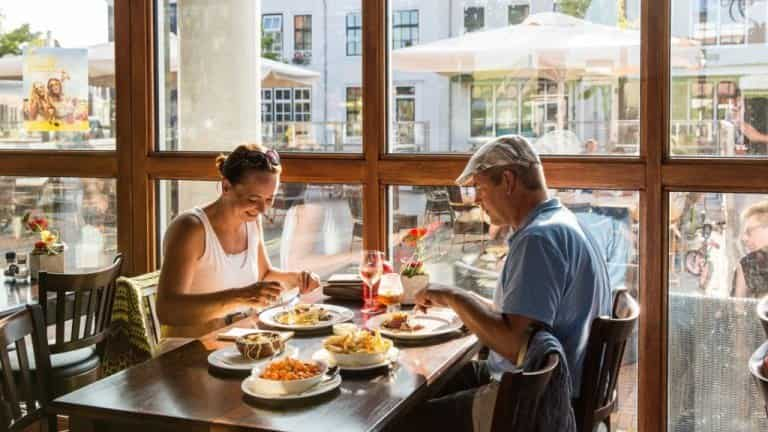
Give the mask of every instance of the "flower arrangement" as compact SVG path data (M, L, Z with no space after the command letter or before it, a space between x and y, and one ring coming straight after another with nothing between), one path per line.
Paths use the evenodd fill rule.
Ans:
M22 220L25 228L30 232L39 233L40 240L36 241L32 253L34 254L57 255L63 252L65 247L63 243L59 241L60 239L58 232L50 229L48 220L45 217L33 215L31 212L27 212Z
M414 248L414 251L410 258L403 260L403 266L401 270L401 275L408 277L412 277L427 274L424 268L424 246L422 241L428 233L427 228L420 227L409 230L403 241L407 246Z

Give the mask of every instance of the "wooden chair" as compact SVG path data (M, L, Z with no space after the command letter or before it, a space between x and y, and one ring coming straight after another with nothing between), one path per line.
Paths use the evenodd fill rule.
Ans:
M751 356L748 366L751 373L756 382L764 401L764 408L766 412L768 416L768 374L764 367L764 363L763 359L768 355L768 342L764 342Z
M108 334L115 291L116 280L120 273L122 262L122 255L118 255L111 266L91 273L64 274L41 272L39 278L39 299L46 299L53 293L55 300L54 322L47 322L54 325L55 339L49 347L51 354L51 385L54 397L67 393L99 379L101 358L104 351L104 342ZM44 316L51 317L47 310L48 302L41 300Z
M627 342L636 327L640 310L638 305L625 288L615 293L612 310L612 317L599 317L593 320L587 345L582 374L580 396L573 404L578 432L592 432L596 426L602 423L611 431L610 416L618 405L618 394L616 389L621 365Z
M0 362L2 369L0 380L2 387L2 396L0 410L0 431L23 431L37 421L42 422L41 430L56 431L56 418L46 412L50 398L48 383L48 379L51 366L48 347L45 335L45 322L41 307L37 305L29 305L24 309L0 320ZM13 360L15 360L17 374L14 373ZM16 350L10 351L11 344ZM27 348L32 347L33 353Z
M491 432L515 431L526 432L534 430L540 400L553 373L559 365L559 356L555 354L550 354L544 367L538 371L528 372L508 372L503 374L499 385L499 389L493 413Z
M757 314L759 318L765 333L768 337L768 296L761 299L758 303L756 308Z

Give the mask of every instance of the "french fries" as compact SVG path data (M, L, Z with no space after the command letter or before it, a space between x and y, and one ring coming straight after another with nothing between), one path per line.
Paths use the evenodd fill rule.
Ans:
M342 354L364 353L373 354L379 354L388 351L392 344L389 340L382 338L378 330L372 333L367 330L357 330L357 331L341 335L336 335L328 337L324 342L324 348L330 352Z

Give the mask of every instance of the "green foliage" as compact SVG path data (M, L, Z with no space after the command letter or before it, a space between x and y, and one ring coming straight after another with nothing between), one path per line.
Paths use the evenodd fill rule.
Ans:
M587 10L590 5L592 0L558 0L557 2L560 12L565 14L579 18L584 18Z
M34 44L40 40L41 33L37 32L31 32L29 24L24 24L19 27L9 32L0 35L0 57L8 55L19 55L23 52L21 46L25 43L32 43Z
M262 33L261 44L262 53L262 57L265 58L276 61L280 61L280 55L272 51L272 47L274 43L273 36Z

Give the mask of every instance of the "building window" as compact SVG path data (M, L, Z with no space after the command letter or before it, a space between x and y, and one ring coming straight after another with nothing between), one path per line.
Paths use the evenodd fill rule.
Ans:
M395 49L413 46L418 44L419 38L419 10L406 10L404 11L396 11L393 15L393 48Z
M361 87L347 87L346 92L346 137L358 137L362 135L362 91Z
M737 3L727 1L723 2L712 0L703 0L692 3L694 10L693 37L699 40L704 45L739 45L747 43L747 35L754 42L765 42L765 30L750 17L751 8L739 7ZM753 27L748 32L748 22Z
M493 128L494 122L493 117L493 86L488 84L478 84L471 87L471 101L470 124L472 137L488 137L493 136Z
M273 99L273 89L262 89L262 123L270 123L274 120Z
M519 103L520 83L505 83L499 84L483 83L472 86L471 95L471 107L470 120L472 137L488 137L519 133Z
M167 8L168 20L169 30L171 33L178 34L178 3L168 3Z
M262 51L265 56L275 56L278 58L282 55L283 41L283 19L282 14L265 14L262 18Z
M358 12L352 13L346 15L346 52L347 56L362 56L362 21L361 14Z
M299 122L311 122L311 88L294 88L293 91L294 121Z
M484 7L467 7L464 11L464 24L465 32L471 32L481 30L485 27L484 16Z
M274 90L274 120L278 123L290 122L292 119L292 105L291 88L278 88Z
M294 17L294 50L296 51L311 52L312 48L312 15L298 15Z
M508 25L514 25L521 24L528 16L530 12L530 6L527 4L520 4L516 5L510 5L508 8Z
M415 126L415 112L416 106L415 87L411 86L397 86L395 96L396 126L396 142L399 147L406 145L416 145Z

